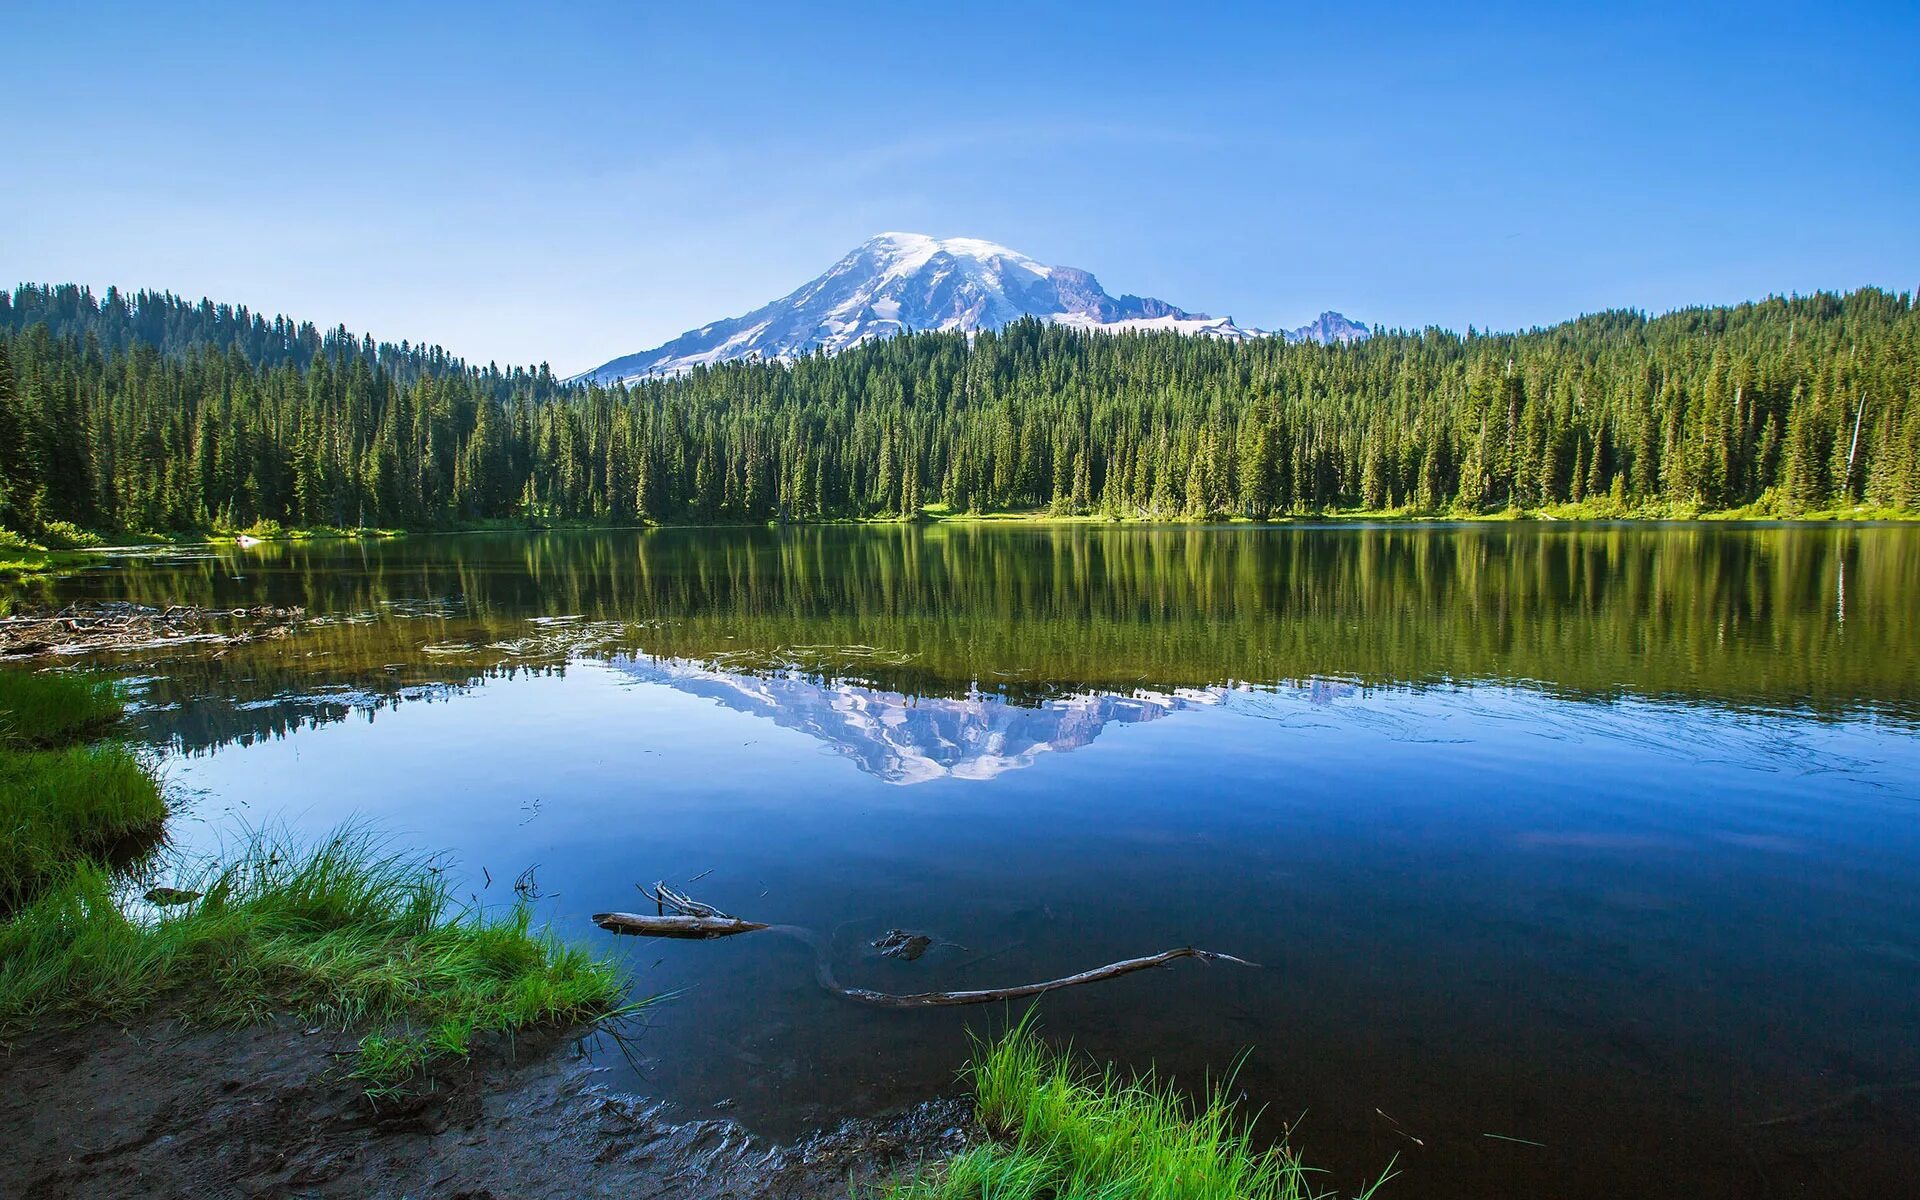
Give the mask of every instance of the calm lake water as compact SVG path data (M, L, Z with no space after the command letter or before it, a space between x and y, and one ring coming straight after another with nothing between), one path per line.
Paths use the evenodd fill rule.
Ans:
M775 1135L952 1091L968 1033L1005 1022L1004 1010L879 1011L822 992L806 945L777 935L696 944L611 938L586 914L640 904L634 885L664 878L735 914L819 930L843 982L896 992L1016 984L1189 943L1257 960L1260 970L1186 964L1045 998L1043 1028L1093 1055L1198 1081L1247 1054L1235 1085L1344 1189L1399 1159L1388 1197L1913 1195L1920 1155L1920 528L1527 526L1223 529L851 528L472 536L168 553L51 584L43 598L306 607L315 620L286 641L120 661L139 684L138 734L166 751L184 848L215 848L252 825L316 836L360 817L409 846L449 850L460 894L501 905L531 868L542 915L566 935L623 957L642 992L674 991L623 1055L606 1053L607 1082ZM927 931L942 942L916 963L881 960L867 943L892 926Z

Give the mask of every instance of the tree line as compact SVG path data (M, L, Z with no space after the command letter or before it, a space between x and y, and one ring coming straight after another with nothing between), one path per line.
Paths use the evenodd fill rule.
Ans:
M1617 310L1515 334L1390 331L1349 347L1077 332L1026 319L994 333L909 333L829 357L726 364L616 388L564 384L545 369L474 367L440 349L391 343L156 293L94 295L73 286L20 289L0 300L0 523L30 533L57 520L104 531L242 528L257 522L433 528L512 518L702 523L913 515L932 503L958 511L1027 510L1151 519L1262 518L1349 509L1476 513L1572 505L1591 512L1689 512L1750 507L1781 515L1857 504L1920 512L1920 321L1912 296L1867 289L1647 315Z

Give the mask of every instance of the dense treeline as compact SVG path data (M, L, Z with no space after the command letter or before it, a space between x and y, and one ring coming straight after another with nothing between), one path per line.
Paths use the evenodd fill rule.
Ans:
M278 314L270 320L242 306L216 304L205 298L194 304L172 294L140 291L129 299L113 287L97 302L89 289L70 284L55 286L21 285L10 295L0 291L0 332L15 333L43 323L56 338L84 341L110 355L145 345L175 359L203 349L233 350L255 367L309 367L317 358L358 359L393 374L400 383L449 375L470 375L489 393L503 399L522 389L544 399L564 388L545 363L536 368L472 367L438 345L377 342L370 333L356 337L343 325L323 331L310 322L300 322Z
M688 523L910 514L935 501L959 510L1028 509L1138 517L1268 516L1349 508L1479 512L1580 503L1595 511L1716 510L1754 505L1781 514L1855 504L1920 512L1920 320L1912 297L1868 289L1645 317L1616 311L1515 335L1391 332L1352 347L1222 342L1169 335L1087 335L1026 320L994 334L913 334L794 364L736 363L628 388L563 387L546 372L474 370L438 350L386 344L146 293L132 302L66 288L18 290L0 322L0 520L29 529L57 519L97 528L154 529L281 523L430 527L517 516Z

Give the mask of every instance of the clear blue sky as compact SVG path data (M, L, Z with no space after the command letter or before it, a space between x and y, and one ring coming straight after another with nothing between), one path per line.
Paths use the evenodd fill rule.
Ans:
M1523 327L1613 305L1656 309L1795 291L1920 284L1920 3L1615 7L1593 16L1562 7L1229 4L583 4L556 15L525 5L99 5L15 0L5 6L6 136L0 139L0 277L162 288L446 346L469 357L579 370L785 293L875 231L978 236L1095 272L1105 285L1268 327L1300 324L1324 307L1385 325Z

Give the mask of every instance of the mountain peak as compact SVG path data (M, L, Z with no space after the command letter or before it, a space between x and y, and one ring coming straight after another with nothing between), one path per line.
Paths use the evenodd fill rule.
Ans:
M1192 335L1242 340L1273 335L1147 297L1109 295L1091 273L1077 268L1045 264L999 243L968 237L937 238L923 233L892 231L870 237L818 277L788 295L741 316L713 322L654 349L616 359L580 377L608 384L682 372L698 366L751 357L789 360L816 350L834 352L903 331L997 329L1026 316L1084 329L1114 331L1170 330ZM1366 328L1330 311L1309 325L1283 335L1289 340L1349 341L1366 336Z
M1289 342L1311 341L1325 345L1353 343L1371 336L1371 330L1363 323L1353 321L1337 311L1328 310L1321 313L1313 322L1287 332L1286 337Z

